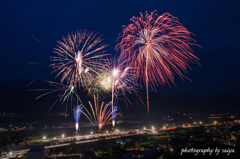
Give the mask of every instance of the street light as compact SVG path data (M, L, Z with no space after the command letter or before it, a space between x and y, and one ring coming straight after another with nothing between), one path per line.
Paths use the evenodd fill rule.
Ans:
M146 130L146 127L144 127L144 130Z
M201 120L199 123L202 124Z
M55 140L56 140L55 136L54 139Z
M43 136L43 140L47 139L46 138L46 136Z
M64 138L64 136L66 135L62 134L62 138Z
M91 136L93 133L94 132L91 132Z

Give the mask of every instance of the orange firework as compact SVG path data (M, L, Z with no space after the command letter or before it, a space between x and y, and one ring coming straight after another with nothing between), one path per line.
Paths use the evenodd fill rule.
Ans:
M99 102L100 104L99 100L98 102L99 98L97 93L97 99L94 94L93 98L94 96L94 107L90 101L89 100L89 104L92 112L92 116L89 110L88 112L88 109L82 105L81 106L85 108L86 113L85 114L83 110L80 110L87 118L93 125L97 125L99 129L100 132L101 130L104 126L108 124L108 122L115 118L117 116L121 114L122 113L117 113L117 109L111 110L111 102L107 103L106 103L103 101L102 101L100 106Z
M132 24L123 27L120 43L115 48L121 50L120 57L129 59L128 62L132 64L135 69L134 71L137 72L138 77L143 77L144 82L146 85L147 94L147 98L148 116L149 114L149 104L148 87L155 88L155 84L158 85L158 83L161 85L173 83L174 85L174 72L178 74L181 78L185 77L181 72L187 73L187 68L190 68L189 63L198 63L198 58L190 52L193 52L189 45L197 45L190 42L194 41L190 36L191 34L186 28L181 25L177 18L168 13L164 13L162 16L158 16L155 10L148 15L147 10L144 17L142 13L140 13L141 17L132 17L130 20Z

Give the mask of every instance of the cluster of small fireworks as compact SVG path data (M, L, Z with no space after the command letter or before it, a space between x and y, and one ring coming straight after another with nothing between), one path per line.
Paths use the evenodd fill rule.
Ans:
M87 118L92 124L98 126L100 132L104 126L108 124L108 122L114 119L115 121L115 117L118 115L120 115L120 113L117 113L117 108L114 107L114 110L111 111L110 105L111 107L111 102L105 103L103 100L100 105L99 102L99 95L97 95L97 98L94 94L94 107L90 101L89 100L89 105L91 109L92 113L86 109L85 108L86 112L83 112L83 110L80 110Z
M58 41L57 48L54 48L54 52L57 56L51 57L51 61L55 62L51 65L57 74L56 77L61 76L61 83L49 82L55 89L38 97L60 90L59 97L63 102L68 100L75 101L78 106L73 109L76 123L76 130L78 130L78 121L82 112L93 124L98 126L100 131L111 119L113 127L115 126L115 117L120 114L117 113L116 98L121 94L126 100L126 93L136 93L136 88L140 78L142 78L146 86L147 96L147 111L149 116L149 98L148 91L149 87L154 88L159 84L161 85L174 83L174 72L182 78L186 78L182 72L186 73L189 66L189 62L195 63L199 60L192 52L190 46L194 40L190 37L191 33L184 27L180 24L177 18L168 13L158 16L154 10L150 15L146 12L144 17L141 12L139 17L133 17L130 19L131 23L123 28L119 43L116 47L116 50L120 50L120 56L115 59L105 59L106 55L104 49L108 46L102 43L103 39L92 32L82 31L77 31L62 37L63 41ZM94 108L89 100L89 103L92 113L84 106L76 90L88 90L88 94L94 97ZM103 102L99 105L99 95L103 97L105 93L111 93L111 101L107 103ZM77 103L80 102L81 106Z
M132 92L136 92L133 82L133 80L135 76L134 75L130 75L130 70L133 68L126 64L126 60L124 60L120 58L119 57L116 61L115 59L110 60L106 60L106 64L103 69L101 77L100 83L103 89L107 91L111 91L111 100L112 110L114 110L113 105L114 107L114 96L115 98L118 94L122 94L125 95L127 91L128 92L130 93ZM112 122L113 127L115 126L115 122L113 119Z

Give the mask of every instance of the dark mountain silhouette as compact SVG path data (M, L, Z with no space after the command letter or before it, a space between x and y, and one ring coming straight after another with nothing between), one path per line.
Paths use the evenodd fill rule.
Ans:
M183 94L179 93L175 94L162 95L154 92L150 92L150 115L157 114L168 114L175 113L179 111L183 113L187 112L206 113L204 112L215 113L221 113L225 112L234 113L240 112L240 97L238 96L227 94L219 94L211 96L203 95L197 95ZM26 80L6 80L0 82L0 102L1 100L0 112L21 112L27 115L42 115L43 113L47 113L49 109L58 98L58 93L53 93L42 97L37 100L34 99L44 93L44 91L28 91L31 89L38 89L53 88L48 85L46 81L36 81L27 87L27 85L32 81ZM126 114L132 115L136 114L147 115L147 108L136 98L132 94L127 94L127 96L133 105L128 103L129 110L128 110L124 101L120 101L121 111ZM66 105L63 105L58 101L52 109L50 113L64 112ZM91 97L87 96L87 92L80 92L81 98L84 104L88 106L88 100L94 101ZM146 95L143 90L141 96L146 104ZM70 112L70 108L68 108L68 112ZM70 107L70 104L67 105Z

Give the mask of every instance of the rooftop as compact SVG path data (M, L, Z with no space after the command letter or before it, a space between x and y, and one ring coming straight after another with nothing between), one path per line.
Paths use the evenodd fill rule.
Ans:
M42 152L44 148L44 146L34 146L27 152Z

